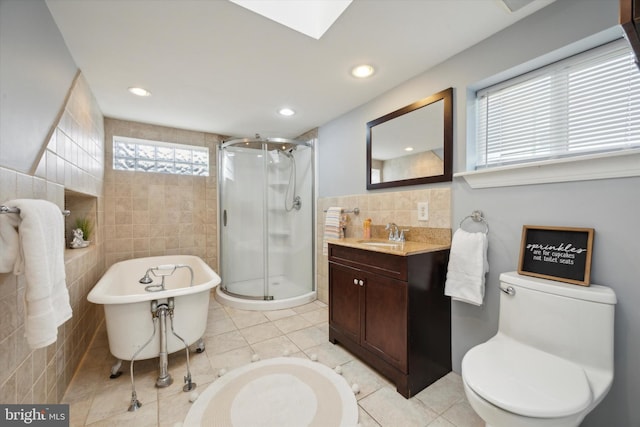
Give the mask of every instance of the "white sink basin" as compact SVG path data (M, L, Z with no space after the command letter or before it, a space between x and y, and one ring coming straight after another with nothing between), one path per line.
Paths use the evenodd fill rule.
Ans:
M379 247L393 249L399 249L402 247L402 243L392 242L377 241L365 240L359 240L358 243L369 246Z

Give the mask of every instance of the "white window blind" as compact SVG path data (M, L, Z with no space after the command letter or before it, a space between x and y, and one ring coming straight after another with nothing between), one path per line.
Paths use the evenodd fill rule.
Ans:
M640 73L626 41L620 40L569 58L477 92L477 150L476 169L519 163L640 147Z

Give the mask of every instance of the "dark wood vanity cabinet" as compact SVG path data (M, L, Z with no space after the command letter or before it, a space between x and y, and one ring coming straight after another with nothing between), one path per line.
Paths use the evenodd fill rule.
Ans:
M395 383L398 392L408 398L451 371L451 329L450 299L444 295L444 284L449 251L445 250L402 256L337 245L329 243L329 340L333 343L339 343Z

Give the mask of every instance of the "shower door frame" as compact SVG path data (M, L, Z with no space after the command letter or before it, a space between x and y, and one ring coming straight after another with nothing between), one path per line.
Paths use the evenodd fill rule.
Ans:
M225 294L242 299L264 301L280 301L269 295L269 250L270 245L269 238L269 218L268 207L269 203L267 195L269 182L268 177L268 147L273 144L280 144L302 146L310 149L311 186L310 195L311 246L310 252L311 262L311 286L307 293L316 292L317 287L316 280L315 237L315 212L316 208L315 197L315 144L307 141L282 138L245 138L223 141L217 145L218 155L217 175L218 181L217 189L218 209L218 255L221 275L224 276L223 266L224 262L223 255L224 247L223 238L224 226L224 211L222 189L224 181L223 176L223 165L224 149L242 144L249 145L261 144L259 149L263 156L263 170L264 182L262 207L263 211L262 219L263 271L262 277L263 285L263 296L254 296L237 293L228 290L223 276L220 288ZM305 294L293 296L294 298Z

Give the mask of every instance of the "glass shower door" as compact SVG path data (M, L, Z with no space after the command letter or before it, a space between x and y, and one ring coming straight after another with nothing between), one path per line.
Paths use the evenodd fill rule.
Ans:
M221 259L223 286L228 293L241 296L261 299L268 294L266 278L265 246L266 224L264 172L264 151L259 149L230 146L222 149L221 160L220 190L221 206L221 245L225 255Z

